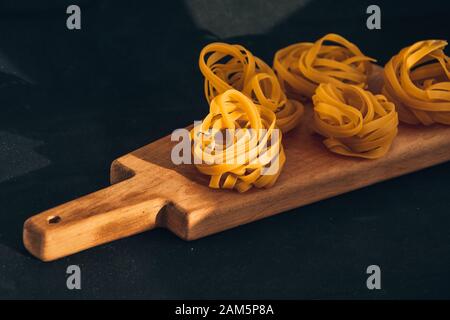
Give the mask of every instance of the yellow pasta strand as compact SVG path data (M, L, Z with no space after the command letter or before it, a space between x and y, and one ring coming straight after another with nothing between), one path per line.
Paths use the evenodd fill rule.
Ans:
M398 117L394 104L390 102L382 95L374 95L370 92L354 85L342 85L338 87L333 83L319 85L313 97L314 109L314 121L316 131L325 137L324 144L331 151L341 155L371 159L380 158L386 154L397 134Z
M276 128L276 116L271 110L257 105L249 98L237 90L231 89L218 95L211 101L210 112L205 118L202 123L194 127L191 132L191 138L193 142L192 148L193 158L202 161L195 165L200 172L211 177L209 187L214 188L235 189L243 193L252 187L265 188L271 187L276 181L281 172L286 159L281 140L281 131ZM231 143L222 138L225 130L231 137Z
M450 61L449 57L445 55L443 50L448 42L441 40L428 40L421 41L403 49L387 63L384 69L384 82L383 93L387 98L395 103L398 111L400 120L406 123L429 125L436 123L450 125Z
M242 92L256 103L272 111L276 114L277 120L276 124L283 132L287 132L295 127L299 122L304 110L304 106L299 102L294 100L288 100L282 90L275 74L269 66L242 46L223 43L211 43L203 48L200 54L199 61L199 67L205 79L204 85L205 95L209 104L219 94L221 94L230 89L235 89Z
M357 46L337 34L328 34L323 37L314 43L305 42L291 45L276 52L274 59L273 67L279 79L283 91L287 93L289 97L311 98L320 83L331 83L338 87L344 84L352 84L362 88L367 88L367 81L372 69L371 62L376 61L364 55Z

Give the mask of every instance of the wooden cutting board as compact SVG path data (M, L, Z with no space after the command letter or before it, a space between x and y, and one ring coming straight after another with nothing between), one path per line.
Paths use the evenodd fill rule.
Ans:
M170 141L170 137L165 137L113 161L110 174L112 186L56 207L28 219L24 224L23 239L25 247L35 256L44 261L54 260L101 244L159 227L167 228L184 240L193 240L317 201L450 160L450 127L436 125L429 127L400 125L399 133L388 154L383 159L373 160L349 158L330 153L322 144L322 138L314 134L310 128L311 110L306 114L300 126L282 137L287 159L284 169L276 184L271 189L253 189L241 195L235 191L209 189L207 177L202 175L191 165L174 165L170 158L171 150L175 143ZM378 91L381 79L378 73L371 81L371 91Z

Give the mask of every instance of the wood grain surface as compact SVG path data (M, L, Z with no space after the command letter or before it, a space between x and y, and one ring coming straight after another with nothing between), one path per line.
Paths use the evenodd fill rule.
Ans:
M310 127L312 114L310 105L301 125L283 137L287 160L281 176L271 189L253 189L243 194L227 190L216 190L208 188L208 177L201 175L193 165L174 165L170 158L171 150L175 143L170 141L170 137L165 137L113 161L110 174L112 186L46 211L30 218L24 223L23 238L25 247L35 256L44 261L53 260L105 243L158 227L167 228L183 239L192 240L273 215L290 209L308 204L450 160L450 127L436 125L429 127L400 125L398 135L386 157L376 160L349 158L330 153L322 144L322 138L314 133ZM381 82L379 75L372 80L371 89L377 91Z

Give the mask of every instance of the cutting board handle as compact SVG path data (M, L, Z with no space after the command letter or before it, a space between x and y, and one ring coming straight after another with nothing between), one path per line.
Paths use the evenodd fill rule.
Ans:
M158 226L158 213L162 212L168 201L159 197L150 197L146 194L134 188L135 184L132 178L56 207L36 215L25 221L23 232L23 242L28 251L38 258L44 261L54 260L98 245L152 229Z

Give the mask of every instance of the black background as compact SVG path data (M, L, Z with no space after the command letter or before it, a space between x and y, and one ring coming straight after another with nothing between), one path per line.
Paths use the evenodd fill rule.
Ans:
M312 41L329 32L339 33L357 44L363 51L383 64L401 48L418 40L431 38L450 39L449 1L376 1L382 11L382 30L369 31L365 26L369 1L343 1L311 0L260 34L234 36L225 39L196 24L184 1L24 1L2 0L0 7L0 298L369 298L450 298L450 218L449 211L450 163L444 164L353 192L192 242L184 242L166 230L156 230L95 248L51 263L42 263L28 254L22 244L22 225L27 217L54 206L107 186L110 163L113 159L201 118L207 111L202 89L202 78L197 65L198 53L205 44L217 40L240 43L270 63L276 49L298 41ZM255 11L243 1L230 1L227 8L228 16L247 9L246 20L269 19L275 7L261 1ZM66 6L77 3L82 9L82 31L69 31L66 27ZM72 264L80 265L82 272L82 290L69 291L66 287L66 267ZM382 271L382 290L371 291L366 288L366 266L378 264ZM220 19L220 11L216 23L223 30L242 22L237 19ZM192 4L199 15L212 14L204 10L201 0Z

